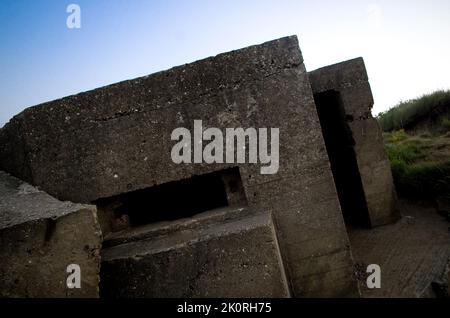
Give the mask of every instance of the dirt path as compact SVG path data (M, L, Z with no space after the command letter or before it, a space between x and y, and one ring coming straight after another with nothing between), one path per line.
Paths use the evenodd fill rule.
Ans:
M353 229L349 234L355 263L365 271L368 264L378 264L381 268L381 288L369 290L366 286L364 278L361 284L362 297L434 297L435 295L430 287L431 282L439 279L444 271L450 256L450 233L449 228L450 224L431 207L422 206L402 199L400 203L402 218L397 223L376 228L371 230Z

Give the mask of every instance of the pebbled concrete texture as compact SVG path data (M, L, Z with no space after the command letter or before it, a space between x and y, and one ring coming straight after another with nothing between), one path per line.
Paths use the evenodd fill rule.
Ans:
M370 114L374 103L363 58L354 59L331 65L309 72L311 86L314 94L331 90L339 92L345 113L346 121L351 131L355 143L354 148L367 206L369 211L370 222L372 226L376 226L391 223L399 219L400 215L396 203L397 198L388 158L384 148L382 132L375 118Z
M106 298L167 297L289 297L289 289L282 264L271 216L266 213L250 213L239 210L223 212L226 219L217 218L213 221L200 217L194 217L188 226L175 222L170 222L166 228L153 231L151 237L135 239L128 234L116 234L112 243L107 239L105 243L114 246L107 247L102 251L101 296ZM120 236L122 240L128 239L127 243L117 244Z
M231 52L143 77L115 84L29 108L12 119L0 132L0 168L42 189L61 200L89 203L99 199L228 168L238 166L248 206L272 215L280 252L292 297L359 296L356 281L351 275L352 263L350 247L333 180L310 85L297 38L292 36ZM260 165L244 164L205 164L175 165L169 156L173 145L170 136L174 128L185 127L192 131L193 119L202 119L204 126L224 129L228 127L280 128L280 169L276 175L260 175ZM230 237L236 245L244 247L251 243Z
M100 251L102 238L96 215L96 210L95 206L62 202L54 198L32 186L0 170L0 297L98 297L98 290L100 263ZM66 271L68 264L78 264L81 269L81 289L67 289L66 280L69 275Z

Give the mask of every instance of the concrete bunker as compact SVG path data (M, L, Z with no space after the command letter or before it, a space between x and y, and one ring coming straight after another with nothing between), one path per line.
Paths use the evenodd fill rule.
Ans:
M330 90L314 94L314 98L330 163L344 219L347 226L358 227L370 227L370 219L368 210L364 195L364 191L357 163L356 154L354 148L355 144L350 127L347 125L345 112L339 92L334 90Z
M223 54L147 76L111 85L32 107L13 118L0 132L0 168L59 199L82 203L96 203L104 238L101 253L101 297L351 297L359 294L347 232L339 205L345 206L346 220L357 221L352 205L363 206L363 195L372 227L395 220L395 192L379 128L369 112L373 102L362 58L349 61L307 73L297 39L293 36ZM196 120L202 120L205 127L216 127L222 130L231 127L277 127L280 133L280 169L273 175L260 175L260 165L219 163L182 165L174 163L170 156L172 145L171 134L174 129L191 125ZM318 114L329 99L339 118L333 118L350 128L354 142L343 137L337 145L351 146L346 156L356 159L357 166L346 162L343 167L356 177L359 170L362 186L355 182L348 188L364 192L359 202L351 202L347 193L338 195L347 185L346 180L334 184L333 173L340 174L342 168L330 169L330 159L336 168L343 159L325 147L334 133L322 130ZM155 213L144 213L142 206L152 208ZM337 94L328 91L338 92L342 103L335 103ZM178 199L190 193L188 202ZM321 125L330 117L325 111ZM340 128L331 121L331 128Z

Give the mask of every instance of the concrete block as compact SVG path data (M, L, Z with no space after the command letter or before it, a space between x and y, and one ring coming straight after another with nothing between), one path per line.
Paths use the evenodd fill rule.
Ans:
M364 200L368 210L369 225L376 226L393 222L400 217L396 202L397 200L388 158L384 148L382 133L376 120L370 112L373 105L373 99L363 59L358 58L317 69L309 73L312 90L315 95L327 92L335 92L339 99L338 103L342 106L343 112L341 119L348 128L351 134L353 151L363 192Z
M274 228L269 214L265 213L244 217L234 217L226 221L221 219L205 225L200 222L181 227L177 222L153 231L153 237L108 247L102 251L101 293L102 297L259 297L289 297L289 291L280 256Z
M100 251L102 238L96 215L96 206L76 204L69 202L62 202L0 170L0 297L98 297L98 290L100 263ZM66 281L69 274L66 270L69 264L76 264L80 266L81 274L81 288L68 289Z

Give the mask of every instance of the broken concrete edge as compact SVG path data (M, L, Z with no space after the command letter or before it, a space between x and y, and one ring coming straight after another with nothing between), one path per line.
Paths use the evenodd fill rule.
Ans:
M0 215L1 219L0 238L0 297L12 297L16 298L29 297L61 298L70 297L99 297L100 259L100 251L102 243L102 235L97 218L95 206L78 204L67 202L62 202L10 175L0 170ZM67 279L69 274L68 269L70 265L79 266L81 288L68 288Z
M90 211L97 219L96 211L96 207L93 205L74 203L69 201L60 201L41 190L5 172L0 170L0 196L2 199L0 202L0 230L27 222L43 219L55 219L83 210Z

